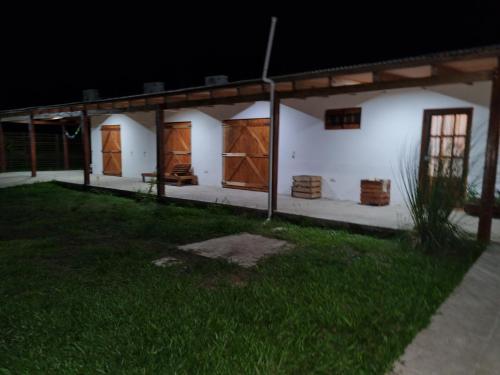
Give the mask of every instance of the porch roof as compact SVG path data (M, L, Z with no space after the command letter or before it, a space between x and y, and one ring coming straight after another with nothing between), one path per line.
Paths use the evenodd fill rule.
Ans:
M276 91L281 98L300 98L409 87L429 86L453 83L468 83L491 80L495 71L499 67L500 44L487 46L436 53L372 63L338 67L273 77L276 82ZM92 114L117 113L131 111L151 110L159 107L166 108L179 108L255 101L268 99L270 87L259 79L252 79L214 86L203 86L152 93L102 99L94 101L65 103L54 105L30 107L0 111L0 121L23 121L22 116L32 115L39 119L50 119L54 117L70 117L78 115L82 110Z

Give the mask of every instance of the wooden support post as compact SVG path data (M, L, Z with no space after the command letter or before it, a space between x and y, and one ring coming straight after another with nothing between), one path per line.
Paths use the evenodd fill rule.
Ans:
M488 244L491 238L491 232L495 191L499 145L500 129L500 68L497 68L493 77L490 107L489 122L486 147L481 200L481 207L479 221L478 234L477 239Z
M159 198L165 196L165 185L164 174L165 164L164 141L164 109L162 105L159 105L156 110L156 128L157 150L157 169L156 173L157 177L157 194Z
M61 129L62 134L63 154L63 161L64 169L67 170L69 169L69 155L68 140L66 136L66 126L62 124Z
M274 105L273 112L274 119L273 144L273 149L272 172L272 212L274 213L277 209L277 200L278 192L277 194L278 182L278 176L279 154L279 140L280 118L280 97L277 95L275 95Z
M2 123L0 121L0 172L6 172L7 166L5 143L3 129Z
M36 145L36 138L33 121L33 116L31 113L29 116L28 128L30 144L30 151L31 171L31 175L32 177L36 177L37 173L37 166Z
M90 183L90 128L90 124L89 117L84 109L81 114L81 131L83 143L84 161L84 185L89 187Z

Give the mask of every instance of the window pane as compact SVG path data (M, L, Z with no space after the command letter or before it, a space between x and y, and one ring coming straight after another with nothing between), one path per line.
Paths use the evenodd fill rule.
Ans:
M454 134L454 127L455 119L455 115L446 115L444 116L443 125L443 135L447 135L450 136Z
M450 176L451 174L451 159L441 159L440 162L440 170L441 176Z
M429 161L428 171L428 175L432 177L436 177L438 174L439 159L437 158L432 157Z
M465 154L465 139L467 138L459 136L461 137L455 137L454 139L454 143L453 156L457 157L461 157L463 158Z
M452 176L457 177L462 177L463 173L463 159L455 159L453 160L452 171Z
M437 116L432 116L431 121L431 135L436 136L442 135L441 134L441 128L442 116L441 116L435 115Z
M467 132L467 124L468 116L465 114L459 114L461 115L457 115L457 121L455 125L455 134L458 135L463 135L465 136Z
M451 137L443 137L442 139L441 152L441 156L452 156L452 152L453 138Z
M438 156L440 155L439 150L440 152L440 138L438 137L432 137L430 138L429 149L429 156Z

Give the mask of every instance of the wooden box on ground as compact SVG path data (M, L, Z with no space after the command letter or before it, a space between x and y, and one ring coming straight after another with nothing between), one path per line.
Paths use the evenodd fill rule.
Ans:
M374 179L372 180L361 180L361 195L360 199L362 205L369 205L382 206L389 205L390 201L390 180L384 180Z
M314 199L321 198L321 176L314 176L303 175L299 176L293 176L292 196L297 198Z

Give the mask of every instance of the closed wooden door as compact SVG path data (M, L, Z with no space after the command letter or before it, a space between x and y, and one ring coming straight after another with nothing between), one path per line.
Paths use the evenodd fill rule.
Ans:
M260 119L226 120L223 124L223 187L264 191L268 191L269 133L269 129L270 119Z
M470 132L472 120L472 108L453 108L455 109L427 110L424 113L424 119L420 171L421 169L421 180L428 183L438 176L442 176L454 179L464 193L467 178L470 136Z
M191 164L191 122L172 122L170 123L165 123L164 138L165 168L165 173L171 173L176 164Z
M103 174L106 175L121 176L122 174L121 143L121 134L119 125L103 125L101 128L102 148L103 162Z

